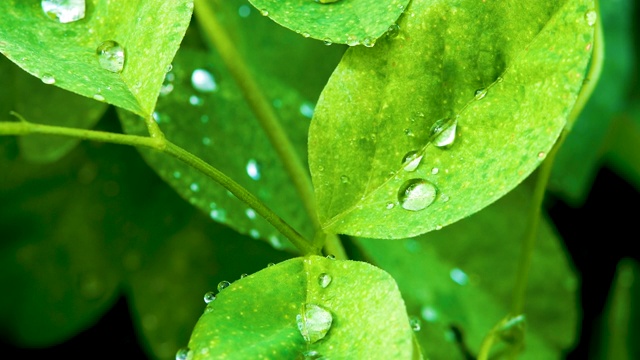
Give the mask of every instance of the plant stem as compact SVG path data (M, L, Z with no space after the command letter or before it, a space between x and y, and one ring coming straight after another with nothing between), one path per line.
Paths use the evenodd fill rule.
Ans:
M310 178L303 164L287 136L269 102L254 79L242 56L238 52L225 29L218 21L207 0L196 0L195 14L205 33L208 38L218 51L242 92L249 105L283 163L286 170L290 177L317 232L322 231L317 215L314 193Z
M168 141L163 137L155 138L143 136L129 135L99 131L69 128L31 123L15 113L11 113L21 121L17 122L0 122L0 135L18 135L43 134L74 137L81 139L148 148L163 152L180 160L206 175L227 189L239 199L250 206L285 236L304 254L320 254L320 249L314 246L307 241L294 229L252 194L247 190L220 171L184 149Z

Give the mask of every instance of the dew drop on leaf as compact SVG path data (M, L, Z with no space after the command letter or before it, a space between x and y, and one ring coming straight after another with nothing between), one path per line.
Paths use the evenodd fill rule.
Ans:
M261 175L260 170L257 161L254 159L250 159L247 163L246 167L246 171L249 177L254 180L258 181L261 177Z
M344 184L348 184L350 181L349 177L345 175L342 175L340 178L341 182Z
M99 94L95 94L93 97L95 100L100 101L105 101L105 99L103 95Z
M124 67L125 59L125 51L123 47L117 42L112 40L108 40L100 44L96 50L98 57L100 65L102 68L111 72L118 73L122 72Z
M362 44L366 47L371 47L375 46L375 39L368 37L362 41Z
M402 160L402 164L404 164L404 170L410 172L411 172L415 171L418 167L423 157L423 155L419 155L419 151L411 151L404 155L404 156Z
M327 255L326 258L330 260L334 260L336 259L335 255L331 254Z
M587 12L585 15L585 19L588 25L590 26L594 26L597 20L597 12L593 9L588 11Z
M298 314L296 317L297 326L302 336L307 343L314 343L325 337L331 327L333 319L331 314L329 311L318 305L312 304L304 304L302 314Z
M266 10L260 10L262 16L269 16L269 12Z
M389 209L389 210L394 208L395 207L395 203L391 202L388 202L385 207L387 208L385 209Z
M199 185L196 183L192 183L189 188L193 192L198 192L200 189Z
M304 102L300 105L299 109L300 113L305 117L311 119L313 116L315 109L314 105L312 103L308 102Z
M231 285L230 282L226 281L221 281L217 286L218 293L219 292L223 290Z
M200 106L204 103L203 102L202 98L201 98L196 95L191 95L189 99L189 103L194 106Z
M398 194L398 200L400 204L404 209L412 211L419 211L424 209L431 205L435 200L437 193L436 187L431 183L423 179L414 178L406 181L400 188Z
M433 322L437 321L438 317L438 313L432 306L426 305L421 308L421 318L428 322Z
M477 89L474 94L474 96L476 100L480 100L484 98L487 95L488 91L486 88L480 88L482 89Z
M210 291L204 294L204 301L207 305L216 299L214 292Z
M413 331L416 332L420 331L421 329L421 323L420 319L414 316L413 315L410 319L410 325Z
M49 85L54 84L56 80L55 79L51 74L43 74L41 78L41 80L44 84L48 84Z
M249 232L249 234L252 238L257 239L260 237L260 234L258 230L256 229L251 229Z
M275 266L275 263L269 263L268 262L267 267L270 267Z
M435 168L432 168L431 173L433 175L437 175L439 173L439 169L437 167L433 167Z
M246 213L247 218L252 219L252 220L256 218L256 214L254 209L249 208L245 210L245 215Z
M327 38L326 37L323 41L324 45L329 46L333 44L333 41L331 39Z
M386 35L391 38L395 38L399 35L400 29L399 25L395 24L394 24L390 26L389 25L388 31L387 29Z
M85 18L85 0L41 0L41 6L44 12L48 17L61 23L67 23L79 20Z
M326 273L323 273L318 276L318 284L323 288L327 288L331 282L332 280L332 276Z
M453 119L443 119L436 121L430 130L430 133L433 138L433 144L437 147L442 148L446 148L452 145L455 140L456 136L457 124L457 118Z
M210 93L216 91L218 87L214 77L210 72L204 69L196 69L192 72L191 79L191 83L195 90L204 93Z
M188 358L190 351L191 350L187 347L185 347L178 350L175 357L176 360L185 360Z
M450 272L450 278L456 283L460 285L467 285L469 280L468 276L465 272L458 268L453 268Z

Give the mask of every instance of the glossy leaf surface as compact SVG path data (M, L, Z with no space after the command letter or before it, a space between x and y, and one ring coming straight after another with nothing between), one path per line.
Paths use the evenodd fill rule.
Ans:
M355 48L348 51L321 95L310 130L309 145L310 165L318 202L320 220L327 231L368 237L399 238L421 234L468 216L498 199L524 179L543 159L562 129L580 88L590 54L593 27L587 16L593 4L587 0L554 1L448 2L413 1L399 23L401 31L397 37L378 42L373 49ZM412 150L423 156L413 171L405 170L409 164L402 161ZM414 198L423 203L404 206L404 195L412 192L417 180L423 184ZM457 131L450 127L456 121Z

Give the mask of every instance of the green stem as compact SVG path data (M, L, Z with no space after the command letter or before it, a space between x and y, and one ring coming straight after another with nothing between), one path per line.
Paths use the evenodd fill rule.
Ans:
M164 134L155 120L152 116L148 116L145 121L145 122L147 126L148 132L151 138L163 139L165 138Z
M207 37L216 48L236 82L277 153L282 160L286 170L300 196L306 211L309 215L317 232L322 231L317 215L314 193L310 178L303 164L286 134L269 102L254 79L242 56L238 52L234 44L231 40L226 30L218 21L207 0L196 0L195 14Z
M156 138L141 136L120 134L100 131L69 128L31 123L15 113L11 113L21 121L17 122L0 122L0 135L18 135L43 134L72 137L81 139L148 148L163 152L180 160L206 175L224 187L262 216L287 238L304 254L320 254L320 249L313 246L307 241L294 229L252 194L247 190L220 171L184 149L162 138Z

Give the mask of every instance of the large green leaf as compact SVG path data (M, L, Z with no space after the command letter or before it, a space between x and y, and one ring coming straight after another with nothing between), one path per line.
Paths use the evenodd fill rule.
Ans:
M549 187L563 197L566 201L578 206L585 200L602 160L606 138L614 117L618 116L628 107L629 95L633 83L634 61L632 27L634 16L631 1L603 1L600 5L605 49L603 69L595 91L568 135L556 157Z
M421 234L456 221L483 208L513 188L538 166L564 126L582 83L593 36L593 2L588 0L542 1L454 2L417 0L412 2L400 21L400 35L379 41L374 48L350 48L321 95L310 129L309 159L319 207L319 218L326 231L382 238L399 238ZM402 162L410 151L417 151L424 158L414 171L406 171L418 164ZM447 148L439 148L448 140L456 140Z
M394 242L360 239L356 241L374 263L386 270L397 280L410 314L419 314L424 322L421 331L418 335L427 357L431 359L465 359L456 342L452 327L461 332L465 345L476 355L484 337L498 321L509 314L513 288L528 218L529 191L521 186L484 210L447 228L416 238ZM560 358L563 350L567 350L573 343L577 318L576 307L576 278L558 238L546 219L540 226L528 284L524 314L526 318L527 330L524 359L547 359Z
M252 358L273 359L318 358L322 356L333 359L410 359L414 357L413 337L402 299L394 281L387 273L368 264L360 262L332 260L316 256L304 258L295 258L270 267L235 282L218 294L216 299L210 303L194 329L189 345L192 359L243 359Z
M44 13L39 1L8 0L0 2L0 13L2 17L0 24L0 51L28 72L49 82L55 81L55 85L88 97L99 99L145 116L151 115L166 70L178 47L190 20L193 7L193 0L164 1L159 0L107 1L87 0L85 18L74 22L62 23L51 19ZM120 73L107 70L102 67L97 50L106 41L114 41L124 48L124 68Z
M393 26L408 4L409 0L302 0L250 0L253 5L260 10L263 15L268 16L279 24L307 37L323 40L329 44L336 43L354 45L363 44L367 46L373 46L375 42Z

